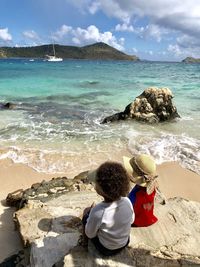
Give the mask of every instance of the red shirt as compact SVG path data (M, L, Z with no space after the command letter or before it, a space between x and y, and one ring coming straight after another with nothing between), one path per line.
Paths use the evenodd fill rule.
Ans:
M136 193L135 197L135 201L133 204L133 206L135 214L135 220L133 226L135 226L142 227L151 225L157 221L158 220L154 215L153 213L154 209L154 204L155 190L149 195L147 194L146 189L147 188L143 187L139 186L138 190Z

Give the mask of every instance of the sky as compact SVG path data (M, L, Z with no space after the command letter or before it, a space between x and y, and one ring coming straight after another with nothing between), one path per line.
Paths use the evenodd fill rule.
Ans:
M82 46L99 42L104 42L127 54L136 55L141 59L168 61L179 61L190 55L200 59L200 0L0 0L0 46L10 46L14 47L25 46L32 46L53 43L65 45Z

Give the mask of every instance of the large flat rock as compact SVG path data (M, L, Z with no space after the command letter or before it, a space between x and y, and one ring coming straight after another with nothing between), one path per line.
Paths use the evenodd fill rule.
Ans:
M82 191L80 192L70 192L57 198L50 200L45 203L35 200L29 201L25 207L17 211L15 216L25 246L30 246L30 266L39 267L61 266L67 267L72 266L142 266L149 267L156 266L200 266L200 203L186 200L179 198L170 199L165 205L155 204L155 212L159 220L157 223L149 227L137 228L132 228L129 247L118 255L108 258L102 257L90 243L88 248L82 247L79 243L82 232L81 218L82 212L85 207L90 206L93 201L99 202L100 198L95 192L89 191Z

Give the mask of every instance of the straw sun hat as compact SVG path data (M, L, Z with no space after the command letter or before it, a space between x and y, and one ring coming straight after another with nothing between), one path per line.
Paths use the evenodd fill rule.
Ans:
M151 194L158 185L157 181L156 166L154 159L150 156L145 154L141 154L131 158L123 156L124 167L130 176L130 180L134 183L147 188L147 194Z

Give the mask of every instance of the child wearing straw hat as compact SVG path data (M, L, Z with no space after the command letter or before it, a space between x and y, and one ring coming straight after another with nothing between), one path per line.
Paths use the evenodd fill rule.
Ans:
M132 203L134 209L135 215L135 220L132 226L139 227L143 227L148 226L154 224L158 220L154 213L154 201L156 190L158 187L156 169L156 165L154 159L150 156L145 154L141 154L131 158L123 157L124 166L130 176L130 179L135 185L131 192L130 192L128 196Z
M97 193L103 197L103 201L99 203L95 206L90 208L86 208L84 212L82 221L85 226L85 234L92 242L98 251L102 254L108 256L114 255L118 253L128 245L131 227L134 220L134 214L132 205L127 195L130 187L129 178L126 171L122 165L116 162L105 162L96 170L88 174L88 180L95 183L95 189Z

